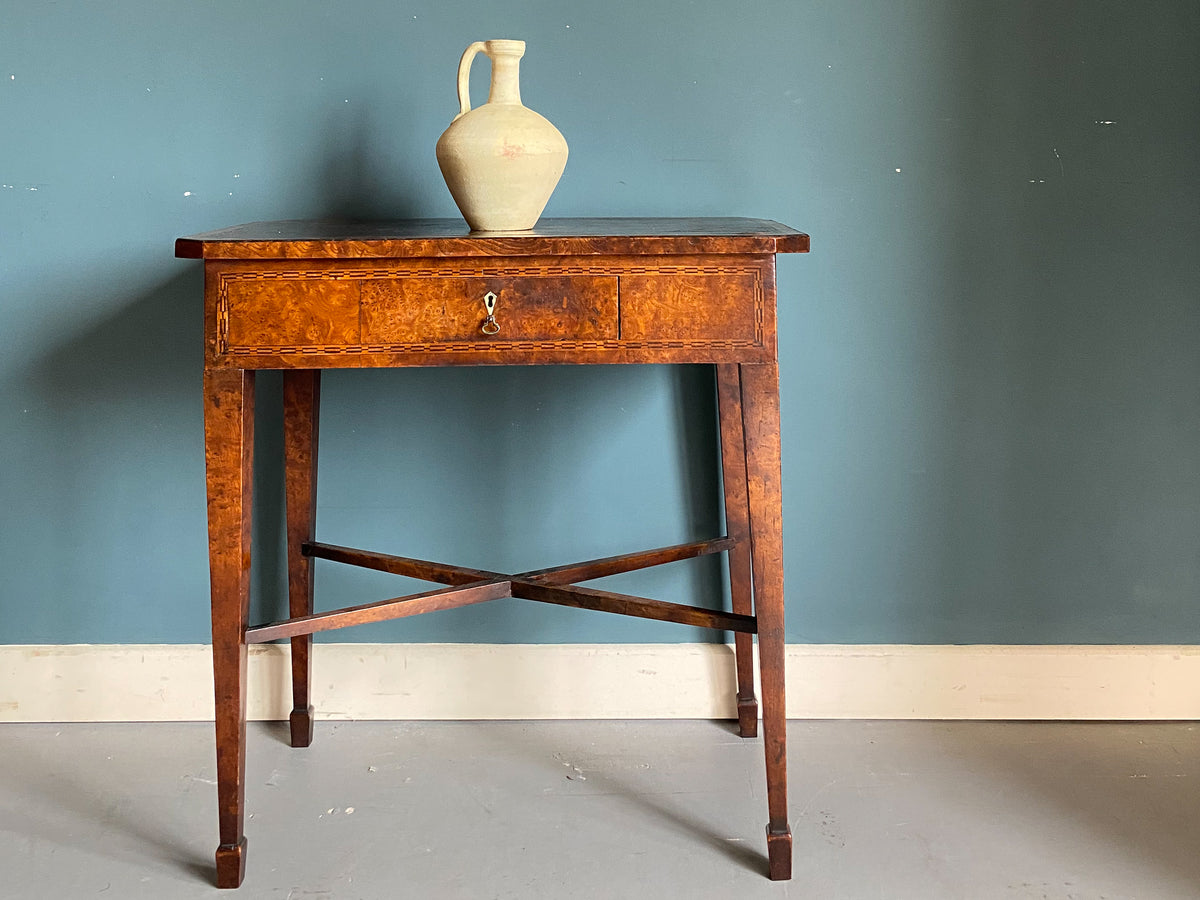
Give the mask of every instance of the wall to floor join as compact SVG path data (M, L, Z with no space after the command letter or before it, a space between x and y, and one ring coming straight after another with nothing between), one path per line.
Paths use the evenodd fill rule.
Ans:
M1200 8L1189 0L1120 4L926 0L732 4L703 0L469 4L455 0L60 4L0 3L0 539L0 645L199 644L209 638L200 382L202 317L200 265L171 257L175 237L242 222L285 218L456 216L432 149L458 107L454 80L460 52L474 39L524 38L521 96L568 137L571 156L547 216L742 215L775 219L813 234L813 253L778 261L788 633L791 644L1200 644L1200 254ZM335 373L325 380L318 530L321 540L513 572L707 537L721 532L712 373L704 368L589 368ZM721 640L681 626L503 601L337 633L332 641L630 645ZM253 619L270 621L284 613L277 376L260 379L258 500ZM709 558L613 579L615 589L683 603L725 603L720 562ZM397 596L413 585L321 562L317 603L327 609ZM472 76L476 104L487 94L483 59Z
M415 644L321 643L314 648L313 701L318 719L423 720L642 718L737 719L738 711L732 647L718 644ZM1193 720L1200 718L1200 648L1176 646L1045 646L831 645L789 645L786 663L786 714L792 719ZM203 645L122 645L0 646L0 722L91 721L124 722L212 720L211 649ZM250 647L248 717L257 720L286 721L292 708L289 649L285 644Z

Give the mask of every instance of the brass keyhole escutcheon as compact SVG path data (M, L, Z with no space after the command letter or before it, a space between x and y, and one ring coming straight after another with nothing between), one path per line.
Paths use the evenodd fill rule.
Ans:
M498 298L496 294L489 291L483 299L487 315L481 326L481 332L486 335L490 336L499 333L500 327L494 315L496 305Z

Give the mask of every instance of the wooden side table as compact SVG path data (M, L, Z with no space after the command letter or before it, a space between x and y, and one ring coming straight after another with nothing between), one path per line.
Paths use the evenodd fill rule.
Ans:
M246 853L244 826L247 644L291 638L294 706L290 719L292 746L305 747L312 741L311 650L314 632L511 597L700 626L735 632L739 726L743 737L758 733L750 636L758 634L768 797L768 870L772 880L791 876L791 834L787 816L779 410L776 329L775 253L808 251L808 236L773 222L753 219L544 219L533 232L470 235L457 219L358 224L298 220L248 224L177 240L176 256L205 259L205 421L220 843L216 853L217 885L233 889L243 881ZM320 543L314 538L320 369L361 367L638 363L716 365L727 534L714 539L516 574L500 573ZM290 619L254 627L248 622L255 370L282 369ZM716 552L728 552L733 610L728 613L580 587L590 579ZM313 612L312 561L315 557L413 577L441 585L424 593L328 612Z

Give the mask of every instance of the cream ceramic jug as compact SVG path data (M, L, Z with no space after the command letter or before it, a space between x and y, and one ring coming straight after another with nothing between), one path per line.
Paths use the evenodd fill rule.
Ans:
M545 118L521 104L518 67L525 50L525 42L516 40L494 40L472 43L460 58L457 87L460 111L436 144L437 161L451 194L468 225L475 231L519 231L532 229L544 209L564 169L568 153L567 143L559 131ZM488 103L472 110L469 93L469 78L472 61L480 51L489 57L492 67Z

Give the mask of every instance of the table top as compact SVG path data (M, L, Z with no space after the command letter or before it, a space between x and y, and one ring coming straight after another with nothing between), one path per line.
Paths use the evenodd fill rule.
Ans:
M534 229L520 232L471 233L462 219L417 219L369 222L326 220L294 220L250 223L177 239L174 255L181 258L226 259L309 259L534 256L550 255L733 254L766 254L809 251L809 236L769 219L700 217L694 218L543 218Z

